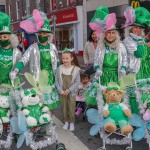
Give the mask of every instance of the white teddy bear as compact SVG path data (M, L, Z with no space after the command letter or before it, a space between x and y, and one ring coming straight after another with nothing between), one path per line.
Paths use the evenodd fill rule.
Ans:
M9 97L7 96L0 96L0 119L2 119L2 122L5 123L9 123L10 121L10 104Z
M24 114L26 117L27 125L30 127L34 127L40 125L49 123L51 119L50 114L48 114L49 109L48 108L47 106L41 103L38 102L40 102L40 98L39 97L33 89L27 89L29 90L22 91L21 94L22 102L23 106L22 110Z

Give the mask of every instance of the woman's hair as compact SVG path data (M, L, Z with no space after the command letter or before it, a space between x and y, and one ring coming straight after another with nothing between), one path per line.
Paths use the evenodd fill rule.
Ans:
M129 36L129 32L130 34L133 26L130 26L126 28L125 27L124 36L125 37ZM143 28L140 36L143 38L144 38L145 34L144 35L144 30Z
M19 44L19 41L17 35L13 34L10 35L10 40L12 48L16 48Z
M120 47L120 43L121 43L119 34L117 30L115 30L115 35L116 35L114 43L116 53L117 52L118 52ZM99 45L101 50L103 50L105 46L105 33L107 32L103 32L100 37L98 44Z
M71 57L73 57L73 61L74 65L80 67L77 57L75 53L76 52L66 51L62 53L65 54L70 54Z
M88 41L91 42L93 42L92 36L93 32L96 32L92 30L91 30Z

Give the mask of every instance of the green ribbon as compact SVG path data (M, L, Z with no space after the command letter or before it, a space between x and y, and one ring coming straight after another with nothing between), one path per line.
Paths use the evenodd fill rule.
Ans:
M32 89L33 90L28 91L30 90L26 90L25 89L24 94L27 96L31 94L32 95L36 95L36 92Z
M119 90L119 88L115 87L109 87L105 90L111 91L112 90Z

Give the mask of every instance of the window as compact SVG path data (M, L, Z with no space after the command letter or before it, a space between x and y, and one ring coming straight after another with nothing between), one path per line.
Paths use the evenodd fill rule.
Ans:
M56 0L52 0L52 10L56 9Z
M73 0L69 0L69 4L72 4L73 2Z
M5 12L5 5L0 5L0 12Z

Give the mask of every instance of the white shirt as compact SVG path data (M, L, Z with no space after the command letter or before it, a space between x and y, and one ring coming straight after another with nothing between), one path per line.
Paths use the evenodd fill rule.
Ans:
M73 68L73 66L69 67L71 68L65 68L63 65L62 68L62 74L67 75L71 75L71 72Z

